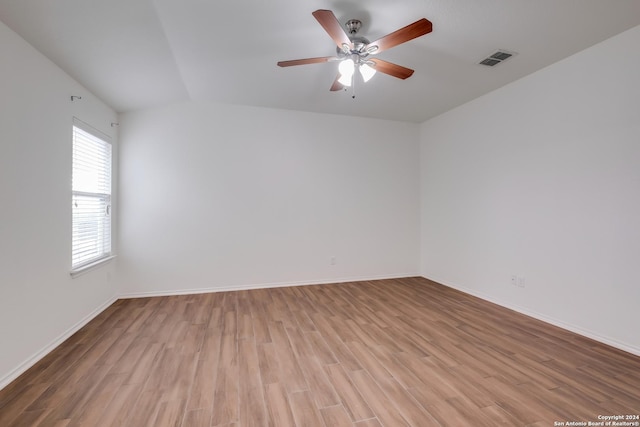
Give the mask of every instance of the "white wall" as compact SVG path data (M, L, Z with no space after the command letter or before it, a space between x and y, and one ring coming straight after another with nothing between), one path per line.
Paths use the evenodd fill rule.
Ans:
M114 272L114 263L72 279L69 274L71 261L71 135L72 116L77 117L106 133L116 137L109 124L117 118L114 113L4 25L0 23L0 127L0 389L76 328L86 319L114 300L116 287L109 283L109 275ZM70 102L71 94L82 96L82 101Z
M517 309L636 353L640 355L640 283L638 273L640 254L640 26L427 122L421 126L421 268L424 276ZM511 274L525 277L525 288L510 285Z
M415 275L419 273L419 126L414 124L249 107L227 106L194 102L121 115L121 191L120 195L121 235L120 281L123 295L136 295L345 280L396 276ZM330 265L331 257L335 257L336 265Z

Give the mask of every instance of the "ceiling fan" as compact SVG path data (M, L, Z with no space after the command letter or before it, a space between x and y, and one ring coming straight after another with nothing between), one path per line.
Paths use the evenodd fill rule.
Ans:
M340 61L338 74L329 91L338 91L353 85L354 72L358 70L364 81L368 81L377 71L401 79L405 79L411 76L414 70L370 56L429 33L432 31L432 23L424 18L372 42L363 37L356 35L362 25L361 21L354 19L347 21L345 25L349 33L345 32L332 11L319 9L313 12L312 14L337 45L337 56L320 57L277 62L279 67L284 67L327 62Z

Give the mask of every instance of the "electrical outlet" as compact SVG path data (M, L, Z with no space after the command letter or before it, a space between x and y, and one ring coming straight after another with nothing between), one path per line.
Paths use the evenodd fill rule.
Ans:
M511 275L511 280L510 280L512 285L517 287L524 288L525 286L525 276Z
M330 265L336 265L336 257L334 256L333 255L330 259Z

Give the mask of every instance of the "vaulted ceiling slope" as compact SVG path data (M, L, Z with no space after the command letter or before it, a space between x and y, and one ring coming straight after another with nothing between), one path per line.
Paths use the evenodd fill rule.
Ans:
M369 117L414 122L421 122L640 24L640 0L410 0L398 1L378 0L358 1L354 0L310 1L284 0L211 1L199 0L0 0L0 19L56 64L119 112L144 109L187 100L197 100ZM353 17L364 24L359 34L374 40L424 17L433 22L433 32L380 54L380 58L415 69L414 75L405 81L379 73L370 82L356 86L354 99L351 92L328 92L337 70L336 62L284 68L277 67L275 62L282 60L335 55L335 44L310 13L317 9L331 9L342 24ZM477 64L499 49L517 52L516 56L494 68Z

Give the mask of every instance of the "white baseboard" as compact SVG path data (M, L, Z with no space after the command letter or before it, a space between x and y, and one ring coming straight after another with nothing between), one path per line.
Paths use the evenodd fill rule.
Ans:
M0 379L0 390L5 387L34 365L61 344L67 339L111 305L119 298L114 297L101 305L54 340L49 344L33 355L20 365Z
M461 286L453 285L437 279L420 276L426 279L460 291L528 316L544 322L561 328L577 334L594 340L610 346L627 352L640 357L640 348L624 343L619 342L615 340L585 329L548 316L529 309L500 300L493 297Z
M195 294L244 290L264 289L271 288L297 286L343 283L365 281L392 279L411 277L420 277L419 273L408 273L406 274L399 274L379 276L351 277L335 279L306 281L277 282L228 286L219 286L207 288L180 289L176 290L123 293L118 297L124 299L143 298L148 297L169 296Z

